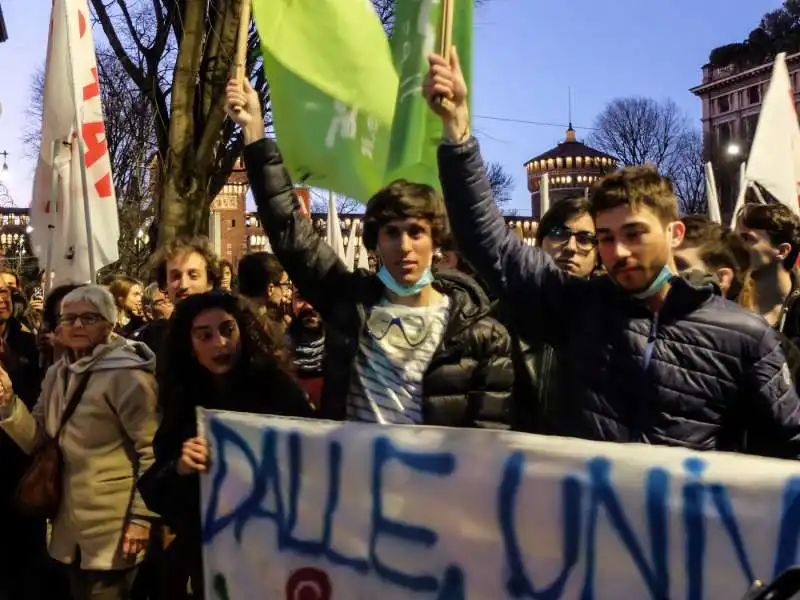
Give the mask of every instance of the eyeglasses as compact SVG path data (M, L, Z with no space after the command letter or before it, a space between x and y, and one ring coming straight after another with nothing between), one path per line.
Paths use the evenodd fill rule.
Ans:
M375 339L379 341L385 338L390 332L394 326L402 335L409 347L413 348L422 344L428 337L431 327L431 321L420 316L411 315L402 317L397 317L378 307L374 307L367 321L367 332Z
M105 319L100 315L96 313L84 313L82 314L67 314L59 316L59 322L63 325L73 326L79 320L85 326L92 326L105 321Z
M568 243L574 237L578 249L585 252L588 252L596 248L598 244L598 240L595 234L587 231L574 231L566 227L554 227L549 231L545 237L549 238L556 244L560 246Z

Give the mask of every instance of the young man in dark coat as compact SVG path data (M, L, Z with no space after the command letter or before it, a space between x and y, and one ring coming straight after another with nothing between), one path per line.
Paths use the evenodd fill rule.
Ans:
M489 316L490 303L475 281L458 273L433 276L431 269L436 251L447 232L447 223L440 195L427 185L398 180L378 192L368 203L364 224L364 242L368 250L378 252L383 266L377 275L364 271L350 272L326 242L318 236L302 211L275 141L265 138L259 98L246 81L244 90L233 81L227 89L228 115L243 128L248 175L261 220L273 249L303 298L308 299L326 322L327 360L321 412L324 417L378 423L418 424L463 427L505 426L513 379L508 332Z
M440 177L454 235L461 251L493 290L512 307L520 336L553 345L559 360L559 386L573 407L559 425L559 434L598 440L676 445L699 450L728 450L791 458L800 457L800 406L778 338L764 320L723 298L709 286L695 287L677 275L673 253L682 241L685 229L677 214L677 203L671 182L649 167L627 168L605 178L592 190L591 207L598 238L598 255L609 276L585 280L565 275L541 249L525 246L508 230L494 202L477 141L470 135L467 92L456 51L449 62L434 54L424 90L431 109L442 118L446 138L439 150Z

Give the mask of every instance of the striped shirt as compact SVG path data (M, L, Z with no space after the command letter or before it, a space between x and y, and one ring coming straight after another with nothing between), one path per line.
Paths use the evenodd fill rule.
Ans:
M355 363L355 375L352 379L347 401L347 420L388 424L422 424L422 399L424 375L444 335L450 309L450 299L443 295L439 303L424 307L408 307L385 302L373 307L360 337Z

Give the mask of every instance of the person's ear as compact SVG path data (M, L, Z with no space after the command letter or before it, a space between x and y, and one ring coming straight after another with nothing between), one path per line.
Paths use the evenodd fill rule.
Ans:
M681 221L674 221L669 224L668 228L670 247L674 250L680 247L684 240L686 229L685 224Z
M716 274L718 281L720 287L723 295L727 296L728 292L733 284L734 280L734 273L732 269L728 267L723 267L716 270Z
M781 263L788 257L791 252L792 248L791 244L787 243L781 243L775 250L775 256Z

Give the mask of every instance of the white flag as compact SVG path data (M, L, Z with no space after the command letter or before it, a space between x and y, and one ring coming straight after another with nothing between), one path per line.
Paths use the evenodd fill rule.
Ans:
M327 229L327 242L333 249L340 260L346 263L346 258L341 230L340 222L336 208L332 190L329 194Z
M52 269L55 273L55 285L70 282L88 282L92 280L80 152L82 147L86 173L88 216L92 231L92 248L95 270L118 260L119 222L102 110L94 45L86 0L53 0L45 75L41 144L30 208L32 248L42 265L46 264L48 244L52 244Z
M356 249L358 224L357 220L353 219L348 237L348 241L345 256L345 263L347 267L352 273L356 268L356 258L357 260Z
M363 240L363 231L362 233L362 238L357 259L356 269L360 269L369 270L370 268L369 262L369 258L367 250Z
M778 200L800 216L798 193L800 189L800 130L795 103L795 97L785 60L785 53L781 53L776 58L769 88L764 98L756 132L748 160L746 172L746 184L758 183Z

